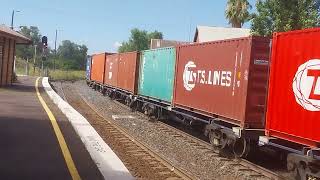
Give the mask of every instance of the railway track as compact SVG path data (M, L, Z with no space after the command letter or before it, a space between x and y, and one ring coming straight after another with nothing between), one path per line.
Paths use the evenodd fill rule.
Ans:
M110 137L105 139L114 149L117 154L131 171L136 178L157 179L169 179L167 180L184 179L188 180L191 179L198 179L191 175L186 171L179 168L175 167L168 161L163 157L150 149L147 145L143 143L138 141L134 138L122 128L117 125L111 121L105 118L89 103L78 93L74 91L69 87L64 87L61 83L61 88L63 97L66 101L78 110L86 117L91 120L98 118L104 120L103 127L99 127L101 123L92 125L97 129L100 135L99 129L103 129L107 134L104 135ZM113 142L109 139L114 137ZM134 161L140 161L137 163Z
M113 136L117 138L120 143L127 144L128 151L127 153L131 154L149 162L150 165L157 165L153 167L159 170L160 175L166 175L166 177L161 177L161 179L176 179L198 179L193 177L184 170L174 166L168 161L163 157L154 152L146 145L141 142L136 141L127 131L109 120L104 118L96 108L77 92L73 92L71 96L78 96L92 112L96 113L99 117L105 119L106 122L105 127L109 132ZM206 154L208 156L224 162L234 167L234 170L240 172L244 174L250 179L287 179L279 174L255 164L247 160L243 159L230 159L221 157L216 153L212 150L211 144L205 141L191 135L183 131L169 125L161 121L156 121L155 125L156 125L157 130L170 135L171 136L182 139L191 146ZM114 101L116 105L120 106L120 107L125 109L130 110L130 108L123 104L117 101ZM70 92L66 93L61 83L62 92L65 100L69 101L67 97ZM144 114L140 112L136 112L137 115L143 118L147 118Z
M229 163L238 171L248 174L249 178L257 178L261 177L261 178L265 177L276 180L286 179L285 177L278 174L270 170L255 164L245 159L230 159L222 157L219 156L219 154L214 152L212 148L211 144L203 140L193 136L183 131L169 125L161 121L156 121L157 129L158 130L162 132L166 133L176 138L183 138L185 142L206 154L219 160L224 162ZM129 110L131 109L127 106L117 101L113 101L120 106ZM143 113L139 112L136 112L136 114L142 117L146 117Z

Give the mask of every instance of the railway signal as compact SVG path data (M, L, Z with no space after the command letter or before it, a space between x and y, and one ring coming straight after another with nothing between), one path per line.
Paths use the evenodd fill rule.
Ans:
M42 39L42 44L44 48L47 48L48 44L47 45L48 39L46 36L43 36Z

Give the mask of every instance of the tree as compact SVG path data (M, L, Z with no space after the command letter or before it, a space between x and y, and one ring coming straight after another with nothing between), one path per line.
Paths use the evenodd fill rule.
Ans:
M250 17L249 9L251 9L251 6L247 0L228 0L227 5L225 12L225 15L231 25L236 28L241 28L245 22L249 21Z
M127 42L123 42L121 46L119 47L118 52L123 52L138 51L145 50L150 48L150 43L151 39L163 39L163 34L160 32L156 31L148 33L148 32L144 30L140 30L136 28L131 30L131 35L128 41Z
M88 49L85 45L79 45L69 40L63 40L62 43L59 47L57 51L58 58L57 62L57 66L58 68L67 69L85 69L86 62L86 58Z
M312 27L318 26L320 18L319 17L320 4L320 0L259 0L256 5L257 9L257 13L253 14L252 25L251 30L253 34L258 35L267 36L271 36L273 32L281 32L293 30L297 30Z
M22 26L19 32L30 39L31 39L34 45L38 45L37 47L37 51L40 52L41 48L41 35L39 30L38 27L32 26L28 27L26 26ZM33 57L34 53L34 48L33 46L25 45L18 45L16 49L16 55L24 59L29 58L29 59Z

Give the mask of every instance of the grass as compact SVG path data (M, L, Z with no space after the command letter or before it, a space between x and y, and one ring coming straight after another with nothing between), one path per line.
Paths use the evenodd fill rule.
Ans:
M56 70L54 71L49 71L49 75L50 79L55 81L62 80L70 81L71 80L81 80L85 79L85 71L81 71L71 70L70 71L64 70Z
M79 80L85 79L85 71L75 70L60 70L56 69L55 71L51 70L48 70L48 75L50 78L50 79L55 81L64 80L68 81ZM21 75L26 75L26 72L27 62L24 60L17 58L16 63L16 74ZM33 66L33 60L31 63L30 61L28 65L29 69L29 76L41 76L41 69L37 67L35 68L35 72Z
M28 74L26 72L27 62L24 60L17 58L16 62L16 66L15 70L16 74L20 75L24 75ZM36 67L35 66L35 70L33 67L33 63L29 62L28 66L29 72L28 76L40 76L41 74L40 68Z

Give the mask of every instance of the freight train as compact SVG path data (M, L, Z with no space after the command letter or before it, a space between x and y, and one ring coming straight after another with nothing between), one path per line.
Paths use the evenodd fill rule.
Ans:
M258 146L267 146L284 152L287 156L287 167L297 179L315 179L320 177L320 80L320 27L306 30L278 33L274 34L271 41L270 38L253 36L219 41L181 45L173 47L118 54L105 53L91 55L87 60L87 84L93 88L114 99L123 101L134 110L139 110L155 119L168 118L178 120L191 125L200 123L205 125L205 134L216 149L231 149L236 157L246 157L252 148Z

